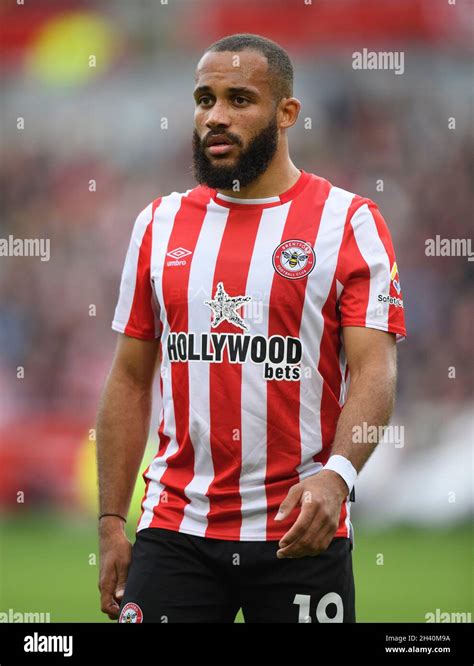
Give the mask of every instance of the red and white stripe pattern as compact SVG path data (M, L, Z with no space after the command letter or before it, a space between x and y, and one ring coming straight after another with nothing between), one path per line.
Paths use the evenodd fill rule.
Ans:
M390 275L395 259L388 229L374 203L331 185L327 180L303 172L297 184L280 197L242 202L201 186L182 194L174 193L152 203L137 217L124 267L120 295L112 327L121 333L144 339L160 338L162 361L160 384L163 402L159 431L159 451L143 474L146 485L138 528L160 527L206 537L236 540L279 540L299 514L298 506L284 522L273 521L279 506L293 484L319 471L328 459L344 397L346 368L340 325L368 326L405 336L402 306L379 302L378 295L402 297L395 292ZM170 360L167 347L168 335L181 332L194 334L196 340L211 334L298 337L302 347L300 379L265 379L261 362L231 362L225 350L221 363L210 360ZM305 276L291 280L275 270L272 259L275 250L284 240L301 239L315 250L315 267ZM214 299L220 282L229 296L251 296L251 301L237 310L249 329L245 331L227 319L212 328L212 311L204 301ZM350 537L350 501L343 502L337 536Z

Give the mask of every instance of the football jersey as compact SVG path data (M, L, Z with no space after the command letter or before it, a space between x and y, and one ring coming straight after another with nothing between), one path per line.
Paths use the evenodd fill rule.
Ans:
M201 185L184 193L173 192L152 202L137 216L126 257L112 329L142 340L160 340L160 387L162 399L158 452L143 473L145 489L137 530L158 527L205 537L232 540L279 540L297 519L301 506L297 506L284 521L274 521L280 504L294 484L320 471L328 460L349 381L341 333L344 326L367 327L394 333L399 341L405 336L402 292L391 237L381 213L372 201L339 188L321 177L302 171L298 182L282 195L263 199L238 199ZM342 504L336 536L352 537L349 495Z

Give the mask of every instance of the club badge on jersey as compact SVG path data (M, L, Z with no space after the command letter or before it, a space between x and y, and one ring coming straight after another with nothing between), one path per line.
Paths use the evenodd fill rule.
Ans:
M296 239L290 239L282 243L275 249L272 259L274 268L277 273L283 277L293 280L304 278L313 270L316 260L314 249L310 244L302 240Z

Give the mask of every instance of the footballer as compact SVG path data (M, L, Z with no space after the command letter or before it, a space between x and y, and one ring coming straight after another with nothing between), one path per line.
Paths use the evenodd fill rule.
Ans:
M151 201L136 218L125 262L112 328L118 332L117 348L99 407L97 427L100 510L99 520L101 609L110 618L125 623L154 622L233 622L240 607L246 622L355 622L355 597L352 565L353 531L350 519L351 493L357 476L377 444L353 442L354 427L387 425L393 409L396 383L396 342L406 335L400 282L392 241L384 219L373 201L335 186L322 177L299 169L290 159L288 130L297 122L301 104L293 95L293 68L287 53L278 44L258 35L236 33L209 46L197 65L194 93L193 167L197 186L185 192L174 192ZM143 499L133 547L125 534L124 525L148 436L154 375L158 373L162 402L156 455L143 473Z

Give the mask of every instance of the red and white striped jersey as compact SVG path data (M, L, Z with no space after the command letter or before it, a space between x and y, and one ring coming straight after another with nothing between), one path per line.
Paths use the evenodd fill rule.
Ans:
M343 326L361 326L392 332L401 340L405 335L403 302L394 252L387 225L374 203L330 184L327 180L303 171L297 183L282 195L264 199L244 200L225 196L205 186L159 198L145 208L136 219L122 275L120 293L112 329L143 340L160 339L162 407L157 455L142 474L146 485L138 528L159 527L206 537L233 540L279 540L299 516L299 506L282 522L273 519L292 485L319 471L328 460L348 381L341 331ZM349 497L342 505L337 536L352 537Z

